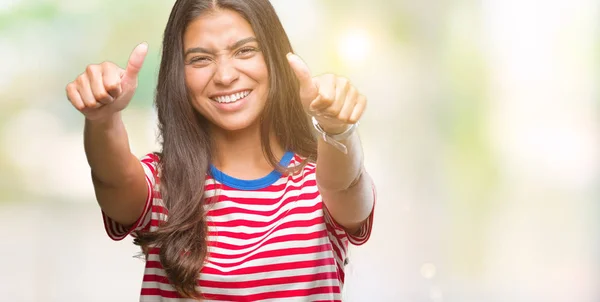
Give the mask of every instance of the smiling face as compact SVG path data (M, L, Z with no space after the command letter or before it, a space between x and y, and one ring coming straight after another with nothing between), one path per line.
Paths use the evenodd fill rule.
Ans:
M215 126L227 131L235 131L258 125L260 116L266 104L269 85L268 69L254 32L250 24L238 13L227 9L222 9L202 14L190 23L187 27L183 37L185 72L185 82L191 96L192 106Z

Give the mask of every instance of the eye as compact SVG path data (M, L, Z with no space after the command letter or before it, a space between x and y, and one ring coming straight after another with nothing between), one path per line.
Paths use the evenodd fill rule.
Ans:
M258 52L258 49L254 47L244 47L240 49L239 49L236 54L238 57L247 58L251 57L252 56L257 52Z
M192 57L188 62L188 64L201 65L206 65L210 63L211 62L211 58L204 56L195 56L197 57Z

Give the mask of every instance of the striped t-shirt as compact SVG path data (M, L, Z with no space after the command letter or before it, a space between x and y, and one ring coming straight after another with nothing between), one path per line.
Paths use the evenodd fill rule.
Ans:
M315 163L309 163L300 172L285 176L275 171L262 178L254 180L240 180L227 175L212 166L205 183L206 211L208 230L207 243L208 247L207 260L199 275L197 285L205 301L250 301L290 299L300 301L341 301L341 291L344 281L344 266L347 259L348 242L358 246L366 242L370 236L373 214L356 234L349 235L332 219L323 203L316 184ZM156 230L161 222L167 220L168 212L161 198L157 155L147 154L141 161L145 171L149 190L145 211L131 228L125 228L103 214L106 231L112 240L120 240L141 230L148 231ZM158 249L154 248L149 251L145 265L140 301L192 301L181 298L169 283L159 260ZM289 167L299 165L302 159L288 151L281 160L281 165Z

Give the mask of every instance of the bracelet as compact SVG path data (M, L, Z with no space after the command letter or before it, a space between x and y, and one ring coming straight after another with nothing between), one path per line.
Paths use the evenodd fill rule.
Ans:
M312 122L314 127L321 136L324 141L337 149L342 153L347 154L347 147L343 143L339 142L346 139L355 132L360 122L353 124L347 129L343 132L339 134L330 134L324 131L314 116L313 115Z

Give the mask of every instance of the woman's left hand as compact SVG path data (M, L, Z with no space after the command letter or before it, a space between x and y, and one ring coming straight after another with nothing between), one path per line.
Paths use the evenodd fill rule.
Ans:
M309 69L305 62L297 55L289 53L287 56L288 61L295 73L300 83L300 97L303 105L307 112L315 117L323 129L327 132L333 134L340 133L346 130L352 124L358 122L365 110L367 101L365 96L359 93L357 89L350 83L348 79L331 74L325 74L320 76L312 77Z

